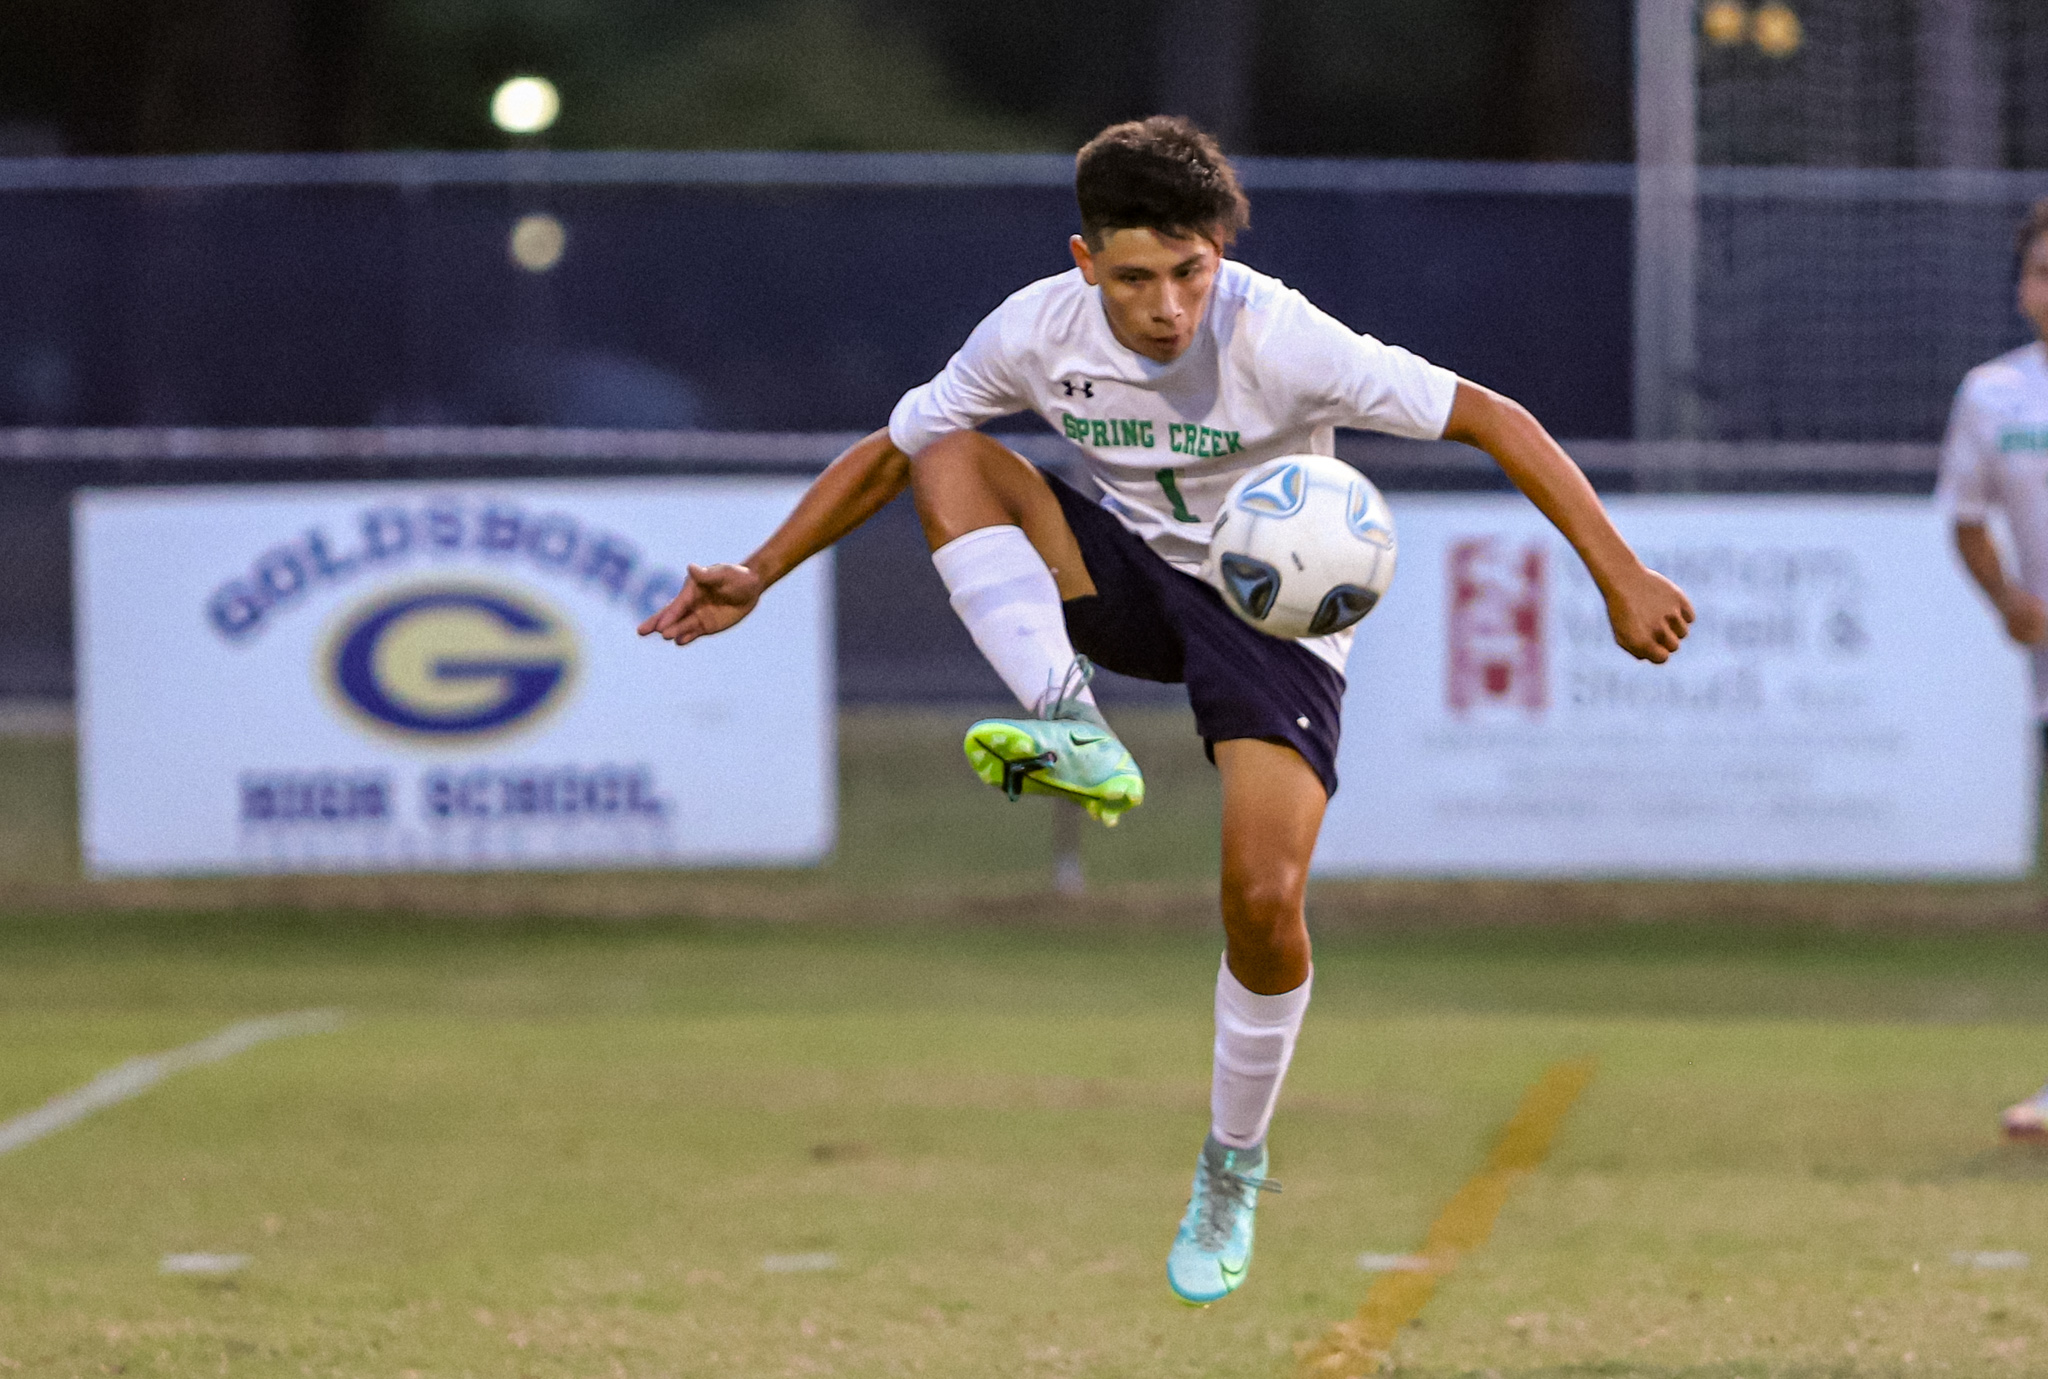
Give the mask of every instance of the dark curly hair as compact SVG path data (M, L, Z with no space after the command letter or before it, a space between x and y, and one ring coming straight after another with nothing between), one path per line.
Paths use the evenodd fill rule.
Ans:
M1082 147L1076 159L1076 190L1084 236L1092 247L1099 248L1108 230L1147 227L1173 238L1205 237L1226 248L1249 225L1250 208L1235 171L1213 138L1182 117L1156 115L1146 119L1112 125Z

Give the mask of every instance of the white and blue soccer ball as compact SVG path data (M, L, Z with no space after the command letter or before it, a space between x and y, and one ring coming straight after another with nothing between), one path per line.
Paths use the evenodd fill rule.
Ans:
M1381 492L1360 473L1333 457L1303 453L1264 462L1243 475L1231 488L1216 519L1202 575L1240 618L1264 633L1290 639L1327 635L1354 625L1371 611L1392 583L1398 547L1391 513Z

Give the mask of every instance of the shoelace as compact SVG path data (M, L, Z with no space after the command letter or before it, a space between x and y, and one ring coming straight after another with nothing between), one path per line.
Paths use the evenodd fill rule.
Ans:
M1230 1170L1208 1172L1196 1224L1197 1243L1206 1250L1217 1250L1226 1242L1229 1232L1228 1223L1253 1195L1259 1192L1281 1192L1281 1186L1277 1181L1266 1178L1256 1178Z
M1096 669L1087 656L1077 655L1062 677L1058 685L1054 687L1049 676L1047 693L1038 716L1050 720L1059 718L1061 709L1092 682Z
M1085 655L1077 655L1055 689L1049 678L1047 695L1036 715L1049 720L1061 718L1061 710L1092 682L1096 671L1092 663ZM1033 757L1004 761L1003 791L1011 803L1020 800L1025 780L1033 773L1057 763L1057 752L1048 751Z

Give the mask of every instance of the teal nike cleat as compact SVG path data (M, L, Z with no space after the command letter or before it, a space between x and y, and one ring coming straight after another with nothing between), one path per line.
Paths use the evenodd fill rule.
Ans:
M1279 1184L1264 1177L1267 1161L1264 1144L1250 1149L1233 1149L1211 1136L1205 1140L1193 1181L1191 1199L1168 1257L1168 1280L1175 1294L1190 1305L1206 1306L1230 1294L1242 1283L1250 1264L1254 1239L1254 1219L1259 1191L1280 1191Z
M1034 719L984 719L970 727L962 744L971 766L985 782L1003 790L1012 801L1027 793L1061 796L1079 803L1107 826L1114 826L1123 812L1144 802L1144 782L1134 759L1092 705L1075 696L1094 674L1086 658L1078 658L1066 682Z

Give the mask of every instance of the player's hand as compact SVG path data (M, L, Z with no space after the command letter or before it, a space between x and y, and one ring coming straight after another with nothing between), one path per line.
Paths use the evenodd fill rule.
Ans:
M1677 651L1696 616L1691 602L1676 584L1654 571L1640 565L1612 583L1605 593L1608 611L1616 643L1637 658L1661 664Z
M753 610L764 590L763 580L745 565L717 564L709 566L688 565L688 577L680 593L663 609L643 622L637 630L641 636L656 634L680 646L731 627Z
M2029 646L2039 645L2048 638L2048 607L2040 597L2025 589L2008 588L1999 608L2009 635L2015 642Z

